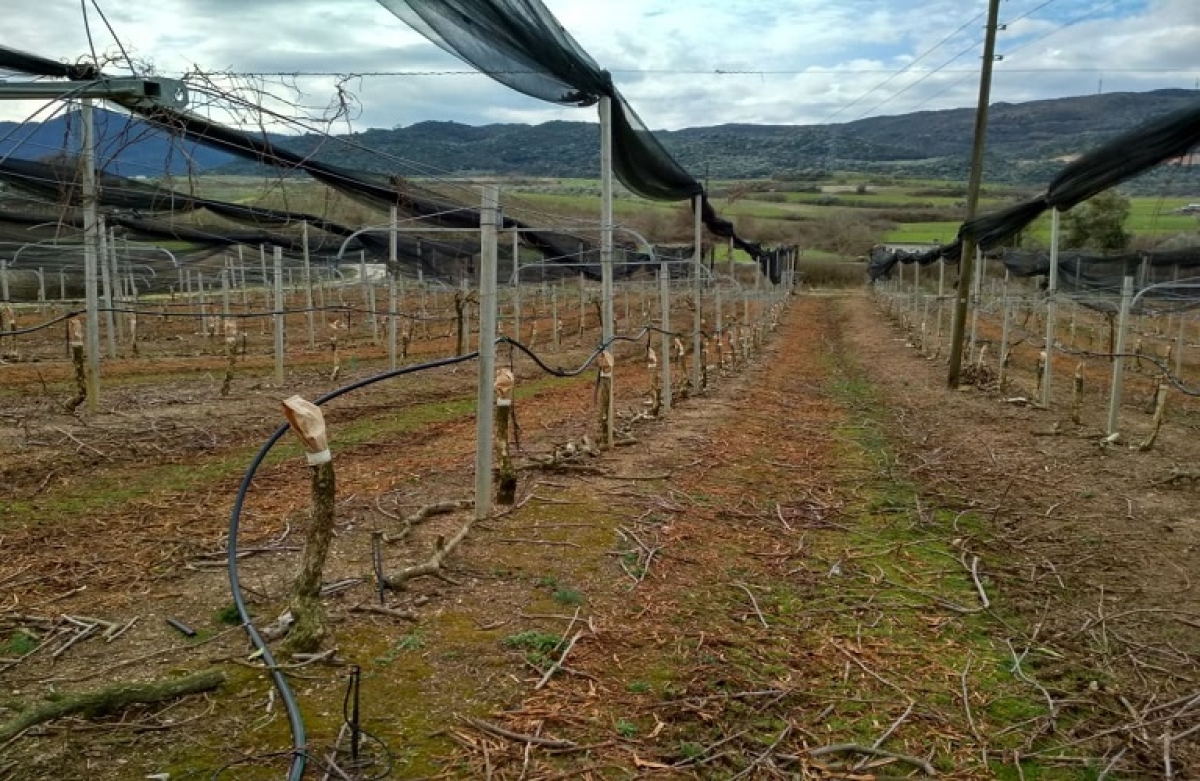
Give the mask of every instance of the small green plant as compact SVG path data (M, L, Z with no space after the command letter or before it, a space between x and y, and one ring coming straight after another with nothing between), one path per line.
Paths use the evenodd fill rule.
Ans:
M237 625L241 623L241 619L236 606L232 603L217 610L214 616L217 622L226 625Z
M501 641L502 645L509 648L547 653L553 652L560 645L561 639L558 635L537 631L527 631L505 637Z
M560 604L572 606L582 605L585 600L583 595L576 590L566 587L560 587L554 591L552 596L554 600Z
M679 744L678 754L682 760L690 762L696 761L704 756L705 752L704 748L700 744L685 741Z
M527 631L503 638L501 642L506 647L526 651L525 659L529 664L540 668L549 660L549 656L561 645L562 640L559 636L539 631Z
M630 693L641 694L649 692L650 686L646 681L634 681L628 684L627 689Z
M37 648L38 643L35 637L24 631L18 629L11 634L3 648L3 656L19 657L27 655Z
M616 730L621 737L627 739L633 739L638 733L638 726L634 723L621 718L616 723Z
M384 666L391 664L398 657L400 653L419 650L424 647L424 636L418 631L414 631L401 637L394 646L385 653L374 660L377 665Z
M558 584L557 579L552 576L539 576L535 581L535 586L553 589L557 588Z
M422 634L418 631L414 631L400 638L395 647L397 649L403 651L413 651L422 649L424 646L424 639Z

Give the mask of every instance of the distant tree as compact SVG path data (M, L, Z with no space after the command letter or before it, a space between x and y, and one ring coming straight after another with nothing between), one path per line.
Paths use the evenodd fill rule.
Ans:
M1066 248L1083 248L1099 250L1122 250L1128 248L1132 236L1124 229L1131 212L1130 200L1112 190L1108 190L1094 197L1079 207L1068 212L1065 221L1066 235L1063 243Z

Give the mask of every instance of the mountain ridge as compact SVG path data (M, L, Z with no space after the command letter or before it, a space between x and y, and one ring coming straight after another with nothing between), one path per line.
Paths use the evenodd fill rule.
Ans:
M655 131L655 136L693 176L724 179L805 177L819 171L843 170L900 176L965 180L974 122L974 109L960 108L865 118L833 125L761 125L735 122L676 130ZM480 125L430 120L392 129L372 128L339 137L352 143L340 144L318 135L268 136L274 143L325 162L356 169L411 176L432 174L594 178L599 167L598 129L595 123L558 120L534 125L509 123ZM1148 119L1197 103L1200 91L1177 89L1132 93L1112 93L1014 103L998 102L990 106L986 177L990 182L1020 184L1045 183L1070 155L1078 154ZM153 178L167 174L247 173L258 169L223 152L176 140L136 119L110 111L97 111L97 160L112 173ZM78 120L70 113L42 123L0 123L0 155L34 159L64 154L78 144Z

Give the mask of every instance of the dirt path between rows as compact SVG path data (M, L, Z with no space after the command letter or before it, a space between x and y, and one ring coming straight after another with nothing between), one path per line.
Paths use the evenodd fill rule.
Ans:
M866 294L795 297L779 329L745 371L715 380L708 393L632 430L638 441L591 461L592 473L527 471L516 511L478 525L450 563L447 581L423 579L387 599L390 608L415 612L416 622L352 610L372 602L368 534L422 501L462 492L469 483L467 422L448 418L348 452L339 537L325 579L362 578L329 598L339 665L313 665L290 672L308 726L310 778L321 778L331 761L354 772L341 731L348 664L362 670L360 778L896 778L1192 778L1198 775L1200 604L1191 580L1200 532L1191 486L1159 484L1160 477L1199 451L1186 431L1166 431L1158 449L1144 454L1103 446L1087 429L1058 426L1057 414L1004 403L981 392L944 390L944 368L912 352ZM0 778L214 778L282 778L289 759L286 721L263 672L243 650L237 630L206 621L198 643L146 661L142 675L221 663L232 679L218 694L96 722L69 720L33 730L5 749ZM219 573L177 571L146 586L143 596L203 618L226 604ZM105 661L83 642L56 666L26 664L0 673L13 698L75 684ZM520 412L530 450L561 440L562 429L587 430L590 399L576 390L546 396L561 407ZM242 565L257 621L276 615L295 554L256 556ZM286 519L302 526L295 487L277 486L282 465L267 473L254 518L255 541L271 540ZM387 550L389 568L418 559L463 521L451 514L418 527L404 549ZM117 603L83 593L55 605L64 611ZM639 392L623 387L622 409L640 409ZM138 601L126 598L113 618L126 617ZM143 649L165 640L158 625ZM197 499L185 490L171 506Z

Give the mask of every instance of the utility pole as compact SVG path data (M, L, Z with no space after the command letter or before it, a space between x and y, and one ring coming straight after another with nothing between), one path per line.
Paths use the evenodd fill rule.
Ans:
M1000 0L989 0L989 4L977 110L975 119L973 148L968 186L966 221L973 219L977 212L981 182L993 67ZM967 311L976 252L976 241L966 236L961 244L958 282L955 294L955 303L949 360L948 386L952 389L957 389L959 385L963 354L963 345Z

